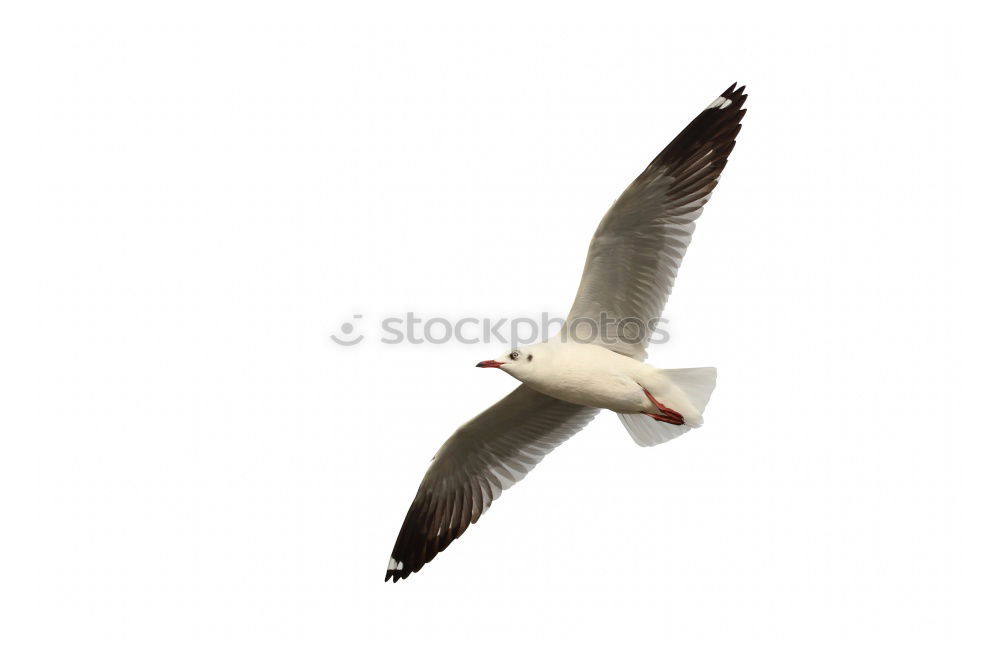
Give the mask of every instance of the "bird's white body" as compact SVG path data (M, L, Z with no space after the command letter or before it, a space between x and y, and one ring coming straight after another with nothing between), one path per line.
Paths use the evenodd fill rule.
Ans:
M511 359L509 354L496 359L501 368L538 392L578 405L606 409L623 414L658 413L658 407L646 396L646 390L661 404L682 414L687 425L696 426L702 422L700 411L665 371L594 344L555 340L519 349L516 359Z

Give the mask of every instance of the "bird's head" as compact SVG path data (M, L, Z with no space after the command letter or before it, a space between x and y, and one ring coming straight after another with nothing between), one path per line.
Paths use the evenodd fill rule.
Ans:
M515 349L495 359L479 362L476 367L487 368L498 368L517 378L522 380L536 372L545 362L548 356L547 350L543 344L539 344Z

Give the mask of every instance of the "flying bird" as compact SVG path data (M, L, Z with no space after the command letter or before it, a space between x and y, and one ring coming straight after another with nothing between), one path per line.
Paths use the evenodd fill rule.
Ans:
M747 95L733 83L669 143L617 199L601 221L592 240L576 297L561 333L545 342L515 349L495 359L479 362L477 367L498 368L522 382L514 391L462 426L437 451L419 487L393 547L384 580L399 581L418 571L475 523L504 490L523 478L543 457L590 422L600 409L614 410L637 445L650 446L667 441L703 424L703 413L716 383L716 368L658 369L643 362L653 323L660 316L699 217L717 183L736 141Z

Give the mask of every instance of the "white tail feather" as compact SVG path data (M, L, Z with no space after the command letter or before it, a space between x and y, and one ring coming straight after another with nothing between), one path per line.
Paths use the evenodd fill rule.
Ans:
M651 446L671 440L702 424L702 416L716 384L717 372L715 368L687 368L661 371L669 382L682 391L690 402L698 411L698 415L685 415L685 419L693 425L674 425L657 421L644 414L618 414L621 421L635 442L641 446Z
M704 412L716 384L717 376L717 370L713 367L673 369L663 371L671 382L681 389L700 413Z

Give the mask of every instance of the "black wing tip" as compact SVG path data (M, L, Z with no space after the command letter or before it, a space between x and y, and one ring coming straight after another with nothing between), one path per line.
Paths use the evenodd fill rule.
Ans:
M388 582L391 578L394 583L401 579L405 579L414 569L405 565L403 561L396 558L396 553L394 552L390 559L386 570L384 582Z
M393 583L406 578L411 574L420 570L427 562L420 559L414 560L410 559L410 564L406 564L406 560L402 559L398 559L395 551L387 566L384 582L389 582L390 578ZM420 563L413 567L413 561ZM427 561L434 558L430 557Z
M485 509L480 502L457 496L447 496L445 504L451 502L452 506L437 506L434 494L425 488L422 484L403 522L386 569L385 583L391 578L394 582L407 578L410 574L418 572L464 533L470 524L476 522Z
M742 108L748 96L745 92L746 85L737 87L737 82L734 82L713 101L705 110L729 111L729 113L739 112L740 119L746 110Z
M408 570L402 571L397 570L393 571L391 570L387 570L385 575L384 582L389 582L390 580L394 583L407 578L413 571Z
M738 83L735 82L725 90L709 107L709 109L716 108L722 110L730 108L741 109L748 96L745 92L746 86L742 85L737 88ZM723 104L722 100L728 100L729 104Z
M719 173L725 165L727 159L735 144L735 139L741 128L741 122L746 112L743 105L747 98L744 86L737 87L735 82L715 99L682 130L661 152L649 165L644 173L649 173L665 168L676 168L692 159L696 160L703 155L704 146L711 146L715 152L714 167Z

